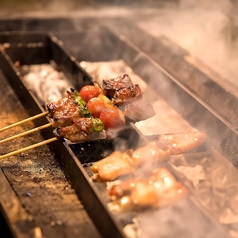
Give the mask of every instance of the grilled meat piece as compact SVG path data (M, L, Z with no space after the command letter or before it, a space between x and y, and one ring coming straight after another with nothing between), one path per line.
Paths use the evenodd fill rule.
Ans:
M133 84L128 74L124 74L121 76L108 80L103 80L103 88L105 95L110 98L112 103L116 105L122 110L123 114L133 122L137 122L143 120L145 120L155 115L155 112L151 104L150 104L142 99L143 94L138 84L133 85Z
M103 80L103 90L106 96L108 96L113 104L118 106L122 111L124 115L128 117L132 122L136 122L147 119L155 115L155 112L151 104L150 104L142 99L143 94L138 84L133 85L133 84L128 74L124 74L121 76L108 80Z
M207 137L205 133L197 130L198 129L192 128L190 131L186 132L177 133L171 134L159 135L158 139L156 140L157 146L165 150L169 150L171 155L180 154L189 151L198 147L204 143Z
M120 176L125 175L132 171L135 167L149 161L160 161L166 159L170 152L158 148L155 142L149 142L146 146L138 148L134 151L130 149L126 150L124 153L117 151L114 152L110 155L99 161L94 163L90 168L92 172L96 173L100 179L107 181L114 180Z
M120 106L119 107L123 114L133 122L137 122L140 121L145 120L152 117L156 114L151 104L141 99L137 99L139 100L135 100Z
M196 148L204 143L206 138L206 134L195 129L192 130L186 133L179 133L167 135L160 135L158 139L150 142L146 145L135 150L130 149L125 151L124 153L119 152L117 153L113 153L109 156L95 163L91 168L92 171L98 174L99 177L103 180L113 180L119 176L124 175L130 172L137 166L143 165L143 168L146 169L146 165L150 166L153 162L162 161L166 159L171 155L176 154L183 153L192 149ZM121 162L123 162L123 167L122 165Z
M139 165L146 162L153 161L162 161L166 159L170 154L169 150L162 149L157 146L156 142L152 141L153 142L149 142L147 145L138 148L131 153L131 159L133 164L135 165ZM128 153L127 150L126 152Z
M111 100L112 103L116 105L120 105L128 102L135 99L143 97L142 96L142 92L138 84L125 88L120 89L116 91L115 92Z
M46 106L48 110L48 114L50 118L52 118L54 123L53 126L54 127L61 127L68 126L73 124L73 118L76 117L80 117L80 108L77 103L74 99L73 92L67 91L67 95L61 99L56 102L50 103L49 102Z
M132 171L134 167L130 163L130 159L126 153L122 153L118 151L115 151L110 155L105 158L104 159L94 163L90 168L93 172L97 173L98 177L103 180L108 181L113 180L122 175L127 174Z
M120 76L107 80L103 80L103 84L102 86L106 94L107 95L112 98L115 92L115 91L120 90L120 89L129 87L133 86L132 80L128 74L124 74Z
M131 100L133 100L137 98L142 97L142 92L138 84L133 85L133 84L128 74L124 74L121 76L108 80L104 80L102 85L105 95L109 97L111 100L113 104L118 105L122 104Z
M58 128L54 130L55 135L60 138L64 138L68 139L72 142L84 142L90 140L91 135L94 133L93 127L93 123L91 119L89 118L85 118L73 117L72 119L73 123L72 125Z
M165 168L158 168L153 171L151 175L148 179L144 178L140 179L132 179L127 181L123 181L120 183L112 186L109 191L109 195L112 200L117 200L119 204L124 205L122 206L128 207L128 203L133 206L140 207L148 207L150 206L155 207L162 206L170 204L187 195L187 191L180 183L176 181L175 177L170 173L170 171ZM120 202L123 200L125 202Z

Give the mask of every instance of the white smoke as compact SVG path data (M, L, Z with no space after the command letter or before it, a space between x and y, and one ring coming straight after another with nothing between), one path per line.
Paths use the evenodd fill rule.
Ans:
M235 14L236 10L236 4L228 0L202 0L198 1L194 0L181 0L177 6L160 9L148 20L141 19L138 23L141 28L153 35L157 37L162 35L166 36L178 45L188 51L192 55L200 59L208 66L225 78L238 86L237 76L238 62L237 54L238 52L238 40L237 35L238 23L236 26L236 18Z

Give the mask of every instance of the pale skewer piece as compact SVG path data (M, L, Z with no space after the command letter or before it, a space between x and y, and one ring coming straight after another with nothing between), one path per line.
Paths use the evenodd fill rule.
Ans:
M0 156L0 159L4 159L11 156L21 153L34 148L50 143L59 139L56 137L52 137L54 138L48 139L46 140L35 144L24 148L22 148L18 150L11 152L7 154L3 155Z
M5 130L9 129L16 126L20 125L29 121L31 121L38 118L45 116L49 113L48 112L44 112L36 115L23 120L10 125L2 128L1 127L0 132L1 132Z
M45 128L49 127L53 125L53 122L46 124L30 130L26 131L16 135L10 137L2 140L1 139L0 144L7 142L20 137L36 132Z

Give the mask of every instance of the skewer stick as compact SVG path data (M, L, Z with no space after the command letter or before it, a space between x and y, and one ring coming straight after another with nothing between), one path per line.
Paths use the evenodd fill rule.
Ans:
M32 133L43 129L49 127L53 125L53 122L46 124L42 126L40 126L38 127L24 132L10 137L2 140L1 139L0 144L4 143L17 138L27 135Z
M23 148L20 149L9 153L1 156L0 155L0 159L2 159L18 154L34 148L50 143L57 140L57 137L53 137L53 138L43 141L27 147Z
M3 131L19 125L20 125L29 121L31 121L38 118L45 116L49 113L48 112L44 112L36 115L23 120L10 125L0 129L0 133L1 132Z

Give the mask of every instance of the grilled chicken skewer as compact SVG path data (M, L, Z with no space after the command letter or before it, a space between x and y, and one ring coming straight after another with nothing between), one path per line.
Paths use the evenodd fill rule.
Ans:
M206 134L197 130L193 128L189 131L185 133L178 133L167 135L161 135L154 141L150 142L146 145L135 150L127 150L123 153L119 152L115 152L103 159L99 161L94 163L90 168L92 172L102 180L109 181L113 180L132 171L136 166L140 166L146 163L152 163L165 160L170 155L180 154L193 149L201 145L205 142L206 138Z
M135 207L137 208L152 207L156 207L165 206L174 202L186 196L187 192L186 188L181 185L170 172L167 168L155 168L149 178L140 178L127 180L114 185L109 189L109 195L112 201L119 204L121 210Z

